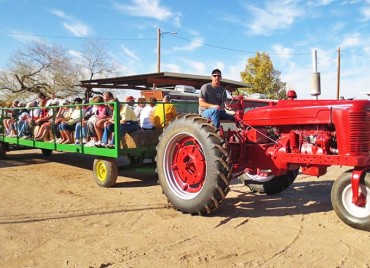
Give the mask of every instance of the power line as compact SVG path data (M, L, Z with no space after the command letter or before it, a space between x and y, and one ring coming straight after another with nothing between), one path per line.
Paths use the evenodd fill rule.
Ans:
M1 32L0 30L0 34L7 34L17 36L24 36L44 38L64 39L81 40L92 40L115 41L151 41L158 40L155 38L112 38L90 37L79 37L65 36L45 35L29 34L21 33L5 32ZM242 53L254 54L258 51L251 51L229 48L210 44L193 40L183 37L176 35L171 35L171 37L175 37L182 40L193 43L201 44L202 45L219 49L225 50ZM283 55L287 56L292 55L307 55L312 53L310 52L306 52L308 53L267 53L270 55Z
M17 36L22 36L35 37L46 38L65 39L85 40L94 40L113 41L146 41L150 40L151 41L156 40L156 38L110 38L90 37L81 37L61 36L45 35L27 34L23 33L3 32L0 31L0 34L7 34Z
M231 51L245 53L254 54L258 51L252 51L242 50L230 48L222 47L223 46L214 45L206 43L193 40L176 35L172 35L171 37L177 38L190 42L205 45L203 46L207 46L220 49ZM303 53L267 53L270 55L277 55L284 56L282 55L288 56L288 55L292 56L299 55L307 55L312 53L310 52L305 52Z
M340 51L348 54L351 54L356 56L366 58L370 58L370 56L368 56L360 54L355 53L341 49L343 50Z
M195 43L211 47L226 50L238 52L247 53L255 54L257 52L253 51L248 51L236 49L228 48L220 46L210 44L193 40L182 37L177 35L173 35L172 37L180 39L193 43Z
M61 39L84 40L91 40L114 41L154 41L158 39L154 38L113 38L91 37L78 37L68 36L46 35L29 34L23 33L17 33L6 31L0 31L0 34L6 34L16 36L26 36L31 37L48 38ZM176 35L171 35L172 38L177 38L188 42L200 44L206 46L224 50L235 52L253 54L257 54L255 53L259 51L252 51L229 48L221 46L198 41ZM313 52L309 52L295 53L274 53L266 52L270 55L279 56L294 56L309 55ZM351 52L346 50L340 50L344 53L351 54L360 57L366 58L370 58L370 56L360 54Z

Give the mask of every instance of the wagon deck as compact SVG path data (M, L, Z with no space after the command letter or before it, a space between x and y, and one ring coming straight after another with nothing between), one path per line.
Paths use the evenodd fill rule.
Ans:
M22 139L19 137L7 137L4 133L4 129L0 134L0 159L5 157L10 144L25 146L29 148L37 148L41 149L44 155L50 155L54 151L59 151L92 155L96 156L93 169L95 179L99 185L107 187L111 186L115 183L117 176L117 169L116 158L123 156L127 156L140 162L145 158L154 159L158 142L158 138L161 134L163 130L141 130L130 133L121 134L118 126L119 102L114 103L115 115L114 121L115 125L114 133L118 133L115 137L115 145L120 144L112 149L96 147L88 147L83 144L59 144L55 142L45 142L32 139ZM163 89L172 96L173 102L179 112L195 112L197 107L197 94L185 94L174 90L176 85L192 86L196 88L200 88L202 84L210 82L210 78L206 76L184 74L165 72L157 73L145 74L81 81L80 87L85 88L85 98L88 99L95 93L105 90L115 89L124 90L133 89L150 94L159 88ZM223 86L230 85L236 87L249 87L249 85L241 82L223 79ZM3 119L5 109L0 109L0 115Z

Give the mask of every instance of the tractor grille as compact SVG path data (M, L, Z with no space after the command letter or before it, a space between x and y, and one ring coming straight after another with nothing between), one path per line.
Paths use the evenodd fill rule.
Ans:
M358 112L356 113L351 113L350 116L350 149L351 153L364 153L369 154L370 144L370 112Z

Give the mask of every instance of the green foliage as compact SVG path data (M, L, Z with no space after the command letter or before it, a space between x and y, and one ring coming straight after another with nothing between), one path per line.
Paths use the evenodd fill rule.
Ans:
M262 53L257 52L255 57L248 59L247 64L244 71L241 72L241 77L243 82L250 84L254 87L252 88L246 89L247 93L261 93L266 95L270 99L285 99L286 89L286 83L281 81L280 76L281 72L274 69L273 64L268 54Z

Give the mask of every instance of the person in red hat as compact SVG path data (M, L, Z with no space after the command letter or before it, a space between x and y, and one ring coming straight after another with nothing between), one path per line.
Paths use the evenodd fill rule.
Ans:
M127 98L126 96L126 101L129 106L133 107L135 102L135 100L133 96L128 96Z

